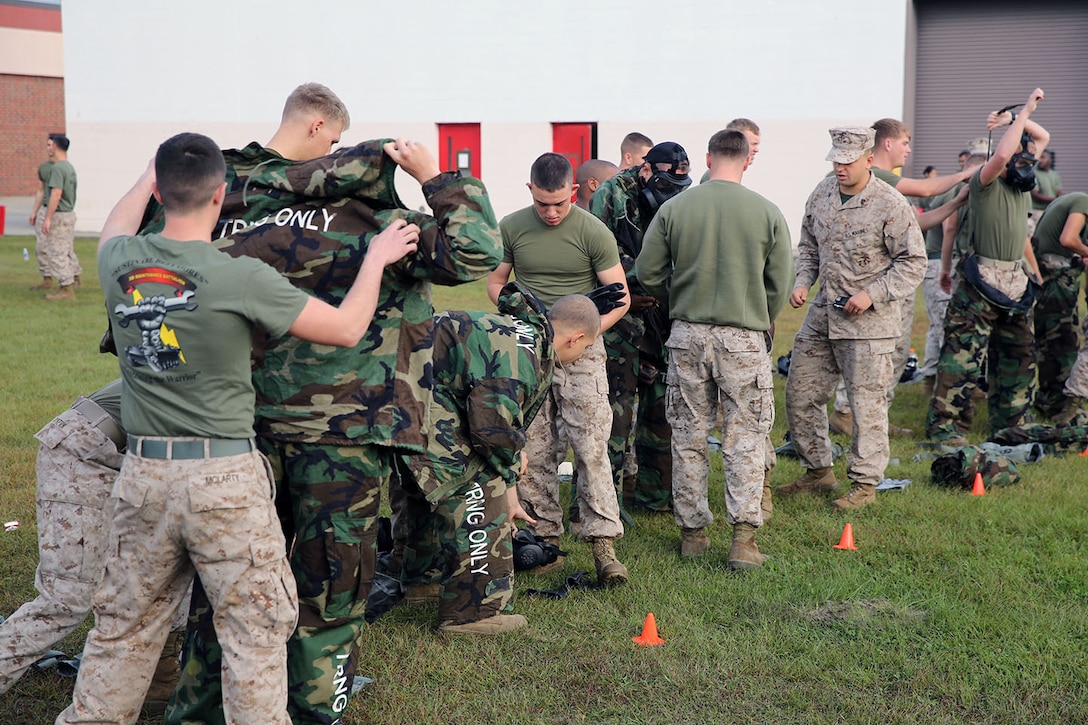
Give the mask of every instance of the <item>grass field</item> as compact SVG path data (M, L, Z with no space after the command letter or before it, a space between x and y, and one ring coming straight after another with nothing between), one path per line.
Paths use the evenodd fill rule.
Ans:
M1088 459L1069 456L1022 467L1022 483L978 498L930 486L927 463L912 462L918 438L893 438L889 477L913 480L905 490L881 493L876 504L849 516L831 511L825 496L776 499L774 518L758 535L760 549L772 557L762 570L743 576L726 570L730 530L724 523L720 458L712 463L713 549L705 558L683 562L678 555L679 533L670 515L635 514L636 524L616 546L631 574L630 585L607 591L577 591L559 601L516 596L514 606L530 620L528 628L501 638L461 639L435 634L436 609L402 607L364 630L360 672L376 680L349 706L346 723L1086 723L1088 713ZM34 520L34 432L81 394L90 392L117 375L115 358L96 352L106 319L95 277L92 240L77 243L86 271L76 303L48 303L26 289L38 281L34 264L20 258L29 237L0 238L0 391L7 407L0 421L0 520L19 520L19 530L0 534L0 614L8 614L32 596L37 555ZM0 699L0 724L49 723L70 699L72 682L51 673L31 673ZM566 538L567 568L541 580L518 577L518 589L558 586L569 573L594 568L587 545ZM926 409L919 385L899 387L891 421L920 432ZM489 309L482 283L434 292L437 307ZM665 646L645 649L631 643L648 612L654 612ZM788 309L779 321L775 357L789 350L801 313ZM784 459L772 475L775 486L790 482L801 470L796 460ZM783 381L777 378L776 446L785 431ZM851 521L858 551L834 551L845 523ZM922 355L925 313L915 315L914 346ZM68 654L80 651L84 629L61 643ZM835 473L845 482L845 464L839 461ZM979 425L971 440L985 437Z

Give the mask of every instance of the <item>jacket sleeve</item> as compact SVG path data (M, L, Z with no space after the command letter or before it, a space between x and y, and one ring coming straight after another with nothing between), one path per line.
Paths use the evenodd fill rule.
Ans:
M884 224L884 242L892 261L886 273L869 285L866 290L875 305L907 298L922 282L927 266L924 240L914 211L905 200L896 199Z
M485 461L488 468L510 485L516 481L517 470L520 466L520 450L525 447L527 422L523 419L523 408L529 396L527 386L521 381L509 377L479 380L469 393L465 402L466 422L469 429L473 451Z
M819 252L818 245L813 228L813 199L815 191L806 204L797 251L798 251L794 288L802 287L810 290L819 277Z
M478 179L460 176L458 172L446 172L425 183L422 189L434 215L412 212L408 214L407 221L418 224L421 229L418 252L406 258L402 263L410 276L443 285L454 285L475 280L485 276L501 262L502 244L497 221L485 188Z

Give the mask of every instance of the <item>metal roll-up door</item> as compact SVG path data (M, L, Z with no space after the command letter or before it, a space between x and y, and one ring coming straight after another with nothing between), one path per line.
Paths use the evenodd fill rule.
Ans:
M913 152L904 171L905 176L921 177L923 168L932 163L942 175L958 170L957 156L968 139L986 135L985 114L1008 104L1024 102L1034 87L1041 87L1047 96L1032 118L1046 128L1051 136L1050 148L1055 152L1055 167L1063 178L1064 191L1088 191L1088 2L1081 0L1010 2L1003 0L914 0L914 95L905 105L914 110L911 126ZM993 139L996 144L1003 130L997 130Z

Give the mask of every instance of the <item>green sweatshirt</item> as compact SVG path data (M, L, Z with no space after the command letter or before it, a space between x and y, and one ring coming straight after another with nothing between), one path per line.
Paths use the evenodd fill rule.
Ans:
M755 330L767 330L788 299L794 280L793 256L788 227L779 209L766 199L734 182L713 180L688 190L665 203L647 228L636 264L637 278L652 295L668 302L670 318L705 324L723 325Z

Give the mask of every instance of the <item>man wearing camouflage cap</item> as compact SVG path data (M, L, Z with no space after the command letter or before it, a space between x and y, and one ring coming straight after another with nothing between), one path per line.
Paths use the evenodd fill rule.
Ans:
M851 491L831 504L841 510L858 509L875 501L875 485L881 481L889 456L886 389L893 371L892 357L901 328L901 304L920 285L926 269L925 248L915 212L903 196L871 174L875 132L870 128L834 128L830 130L833 146L826 159L834 163L835 176L821 180L807 201L798 248L797 273L790 304L797 309L807 302L810 288L819 278L821 285L796 336L786 391L786 409L793 443L807 471L795 481L776 490L785 494L834 490L838 486L832 470L832 449L828 435L826 406L840 373L845 380L855 423L848 469Z
M602 220L614 235L632 298L632 310L603 335L606 352L610 402L613 414L613 423L608 448L614 483L623 494L625 506L633 505L652 510L669 510L671 500L671 430L665 418L665 393L664 374L666 367L665 339L668 333L668 315L638 282L634 270L635 260L641 250L643 235L661 204L690 186L690 165L686 150L676 142L662 142L647 151L642 164L622 171L604 183L591 200L589 211ZM638 477L624 477L624 463L633 430ZM636 396L638 420L634 421Z

